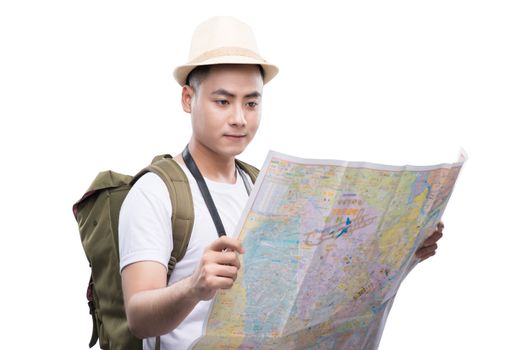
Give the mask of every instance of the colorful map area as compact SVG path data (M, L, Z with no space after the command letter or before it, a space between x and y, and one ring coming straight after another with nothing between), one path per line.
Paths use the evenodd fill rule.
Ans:
M423 240L431 234L440 220L464 161L464 156L456 163L425 167L415 166L393 166L337 161L302 159L270 151L248 203L237 233L247 252L240 256L242 269L232 290L219 292L209 314L204 334L194 345L193 349L376 349L390 308L401 281L416 263L414 252Z

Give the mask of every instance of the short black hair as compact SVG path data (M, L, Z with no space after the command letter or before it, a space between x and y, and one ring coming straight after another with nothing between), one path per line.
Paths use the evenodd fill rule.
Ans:
M201 65L203 66L198 66L191 71L188 75L186 79L186 85L193 87L196 91L199 86L207 77L209 73L211 68L211 67L215 65ZM259 69L262 78L263 80L265 75L263 69L261 65L257 65ZM220 65L225 65L224 63ZM229 65L231 64L226 64Z

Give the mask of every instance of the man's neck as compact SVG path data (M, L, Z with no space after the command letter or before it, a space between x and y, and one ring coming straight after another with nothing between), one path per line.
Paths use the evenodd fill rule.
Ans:
M227 183L236 183L236 177L235 158L219 155L203 145L199 144L192 139L189 144L189 151L202 175L206 178L213 181ZM177 155L177 160L181 161L182 157Z

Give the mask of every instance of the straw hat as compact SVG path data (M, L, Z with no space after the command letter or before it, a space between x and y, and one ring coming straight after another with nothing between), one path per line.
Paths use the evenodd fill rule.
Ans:
M251 28L246 24L232 17L212 17L198 26L193 33L188 61L186 64L176 67L173 74L176 80L181 86L185 85L187 77L192 70L198 66L220 64L256 64L261 66L264 71L264 84L270 81L278 72L278 67L265 61L259 54L255 38Z

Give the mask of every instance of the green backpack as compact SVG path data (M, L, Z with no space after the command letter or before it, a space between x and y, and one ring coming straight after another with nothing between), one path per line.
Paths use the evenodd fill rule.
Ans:
M100 349L121 350L142 350L142 341L131 334L128 327L125 313L119 266L118 225L120 208L129 190L140 177L149 172L153 172L162 178L168 189L172 207L173 249L168 266L168 281L177 261L183 258L189 242L194 220L193 202L187 176L173 158L168 154L155 157L150 165L142 170L135 177L110 171L100 172L80 200L73 205L74 216L78 223L82 245L91 268L91 275L87 291L88 304L93 323L93 328L89 347L93 347L99 339ZM254 184L259 171L249 164L236 160L238 166L248 174ZM157 337L157 349L160 344Z

